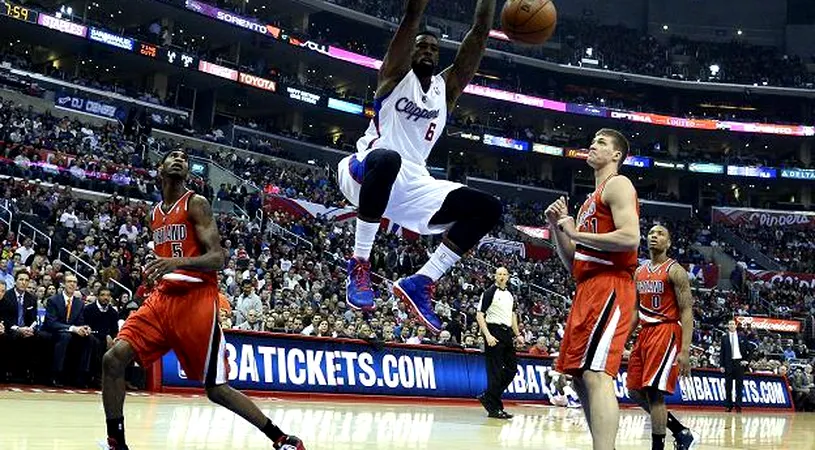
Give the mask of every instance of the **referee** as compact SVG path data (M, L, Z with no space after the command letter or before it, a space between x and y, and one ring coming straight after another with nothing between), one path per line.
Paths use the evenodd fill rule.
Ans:
M487 377L487 390L477 397L488 412L488 417L504 419L509 419L514 417L505 411L501 399L502 394L516 376L517 364L513 336L523 345L524 341L519 331L516 316L513 311L514 303L513 295L507 289L509 274L507 268L499 267L495 273L495 284L489 288L482 294L476 318L486 342L485 352Z

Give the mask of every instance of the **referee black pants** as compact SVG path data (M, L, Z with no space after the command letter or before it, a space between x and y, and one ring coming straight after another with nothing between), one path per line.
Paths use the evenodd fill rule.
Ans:
M495 411L503 410L503 404L501 398L502 394L513 380L517 371L517 360L514 346L512 328L496 324L487 324L488 329L498 342L492 347L485 343L485 351L487 378L487 389L484 395L488 408Z

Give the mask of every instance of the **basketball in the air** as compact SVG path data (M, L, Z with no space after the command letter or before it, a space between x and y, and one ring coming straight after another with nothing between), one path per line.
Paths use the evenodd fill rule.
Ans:
M512 41L521 43L539 45L545 43L551 36L555 29L557 21L557 10L552 0L508 0L503 8L501 16L502 30Z

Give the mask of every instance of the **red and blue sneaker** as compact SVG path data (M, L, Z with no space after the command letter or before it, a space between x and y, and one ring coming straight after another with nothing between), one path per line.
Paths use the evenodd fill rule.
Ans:
M346 300L349 306L354 309L371 310L375 308L374 293L371 287L370 266L370 262L357 258L353 258L348 261L347 270L348 274L346 290Z
M305 450L303 443L300 439L295 436L285 435L273 444L275 450Z
M432 299L435 288L435 284L428 276L417 274L412 276L398 280L395 284L393 290L395 295L407 304L432 333L437 334L441 331L442 326L442 322L433 309Z

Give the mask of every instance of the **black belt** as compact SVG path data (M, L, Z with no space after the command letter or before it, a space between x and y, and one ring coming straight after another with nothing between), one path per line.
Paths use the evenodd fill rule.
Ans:
M511 329L511 326L495 323L489 323L489 322L487 323L488 327L491 326L497 327L502 329L509 330Z

